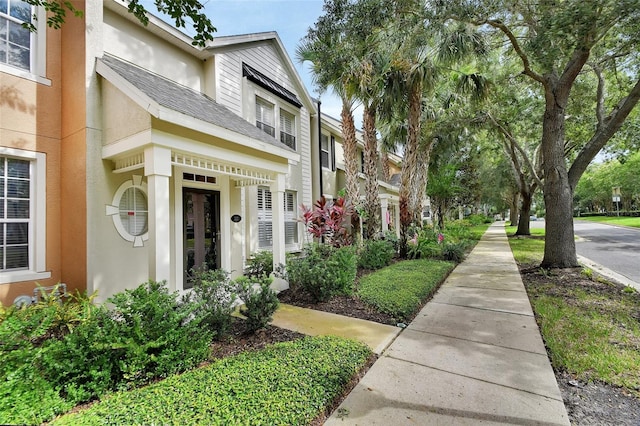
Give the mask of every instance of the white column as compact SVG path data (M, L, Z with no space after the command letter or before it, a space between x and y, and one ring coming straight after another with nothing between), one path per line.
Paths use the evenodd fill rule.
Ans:
M273 243L272 248L274 271L280 264L284 265L286 262L285 237L284 214L284 206L285 176L282 174L278 174L275 181L271 184L270 189L272 196L272 239ZM274 278L272 286L275 290L283 290L288 288L288 283L281 279Z
M278 174L275 181L271 185L270 189L272 196L272 220L273 258L274 266L285 263L285 238L284 215L284 194L285 190L284 175Z
M171 175L171 151L166 148L153 146L145 149L145 176L147 176L149 214L149 245L150 249L149 268L149 278L158 281L166 280L169 285L170 290L175 290L175 283L171 282L170 273L171 269L170 248L171 241L170 236L170 224L169 179Z
M400 237L400 213L399 204L395 204L395 208L394 211L395 215L394 222L396 234L399 239Z
M388 199L386 198L381 198L380 203L381 201L381 212L382 232L385 233L389 230L387 219L388 205Z

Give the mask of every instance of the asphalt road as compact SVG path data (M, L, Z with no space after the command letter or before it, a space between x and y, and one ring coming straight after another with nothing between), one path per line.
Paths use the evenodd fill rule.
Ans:
M634 229L582 221L574 219L574 231L579 238L576 242L577 253L640 284L640 229Z
M574 220L574 231L577 237L576 244L576 250L578 254L623 276L636 283L640 283L640 229L627 228L596 223L578 220ZM544 221L540 220L531 223L531 227L544 227Z

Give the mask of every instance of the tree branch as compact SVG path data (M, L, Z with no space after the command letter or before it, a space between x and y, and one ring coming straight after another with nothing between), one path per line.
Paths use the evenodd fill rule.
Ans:
M596 108L597 128L595 129L600 129L604 122L605 117L604 104L605 82L604 78L602 74L602 70L599 65L595 64L587 63L593 70L597 77L598 81L596 95Z
M527 168L531 174L533 179L539 186L543 186L542 182L528 156L524 150L515 138L504 126L497 122L497 121L490 113L486 113L488 117L494 125L509 141L513 146L519 152L523 159ZM519 167L519 163L517 160L513 160Z
M570 187L574 190L580 178L592 160L611 138L622 125L629 114L640 100L640 78L625 98L621 99L611 112L603 121L603 125L599 127L589 141L578 154L571 167L568 173Z
M527 54L523 50L514 34L505 24L500 21L494 20L487 20L485 21L481 21L477 24L486 24L501 31L506 35L515 51L521 60L524 68L523 74L524 74L545 85L545 78L541 75L532 70Z

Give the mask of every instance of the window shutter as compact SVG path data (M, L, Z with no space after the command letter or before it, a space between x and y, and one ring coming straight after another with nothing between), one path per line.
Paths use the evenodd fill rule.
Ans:
M258 190L258 233L259 247L263 248L272 246L272 201L271 192L266 188L259 187Z

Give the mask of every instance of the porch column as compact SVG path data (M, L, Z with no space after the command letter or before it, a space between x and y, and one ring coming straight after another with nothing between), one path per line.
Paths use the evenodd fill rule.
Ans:
M271 185L270 189L272 196L272 225L273 257L274 267L281 263L281 264L285 264L285 237L284 214L284 196L285 188L284 175L278 174L275 180Z
M284 213L285 174L278 174L274 182L270 186L270 191L272 195L272 249L274 272L278 265L286 263ZM283 290L288 288L288 283L281 279L274 278L272 286L276 291Z
M152 146L145 149L144 153L145 165L145 176L147 176L148 191L149 243L150 256L149 261L149 278L158 281L166 280L171 290L175 290L175 283L171 282L170 272L171 268L170 250L170 223L169 180L171 173L171 150L163 147Z
M395 204L394 213L394 225L395 231L398 238L400 238L400 213L399 204Z
M389 225L387 221L388 205L388 199L386 198L381 198L380 201L381 208L381 212L382 232L385 233L389 230Z

